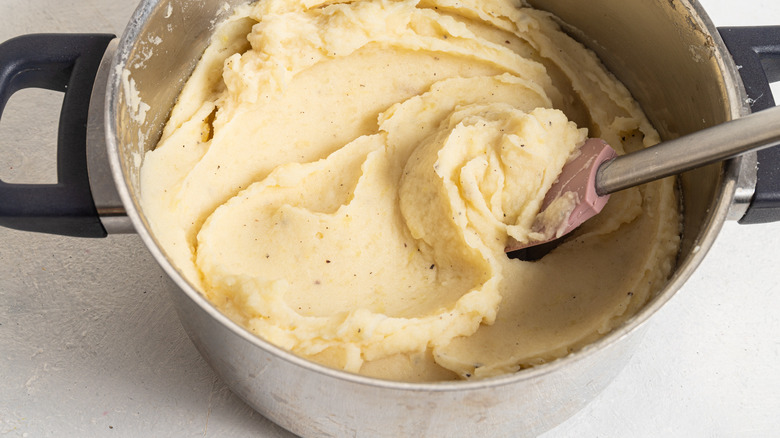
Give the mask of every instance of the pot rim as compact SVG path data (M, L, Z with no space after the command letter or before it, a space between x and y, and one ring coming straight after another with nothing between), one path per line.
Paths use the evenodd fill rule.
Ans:
M130 176L121 163L118 144L120 92L122 93L122 73L129 56L150 15L163 0L141 0L120 40L110 68L104 106L105 124L105 139L111 173L119 196L136 231L154 258L181 291L213 318L232 332L251 344L280 359L322 375L356 384L401 391L424 392L473 391L513 384L519 381L531 380L577 363L598 351L609 348L641 327L681 288L707 254L730 212L737 189L744 186L745 174L750 180L750 170L755 167L755 154L749 154L724 162L721 174L720 189L711 205L711 211L702 227L703 231L690 256L678 265L665 287L650 299L637 313L622 324L597 340L559 359L509 374L477 380L426 382L419 383L388 380L360 375L328 367L305 359L266 341L230 319L221 312L187 281L168 259L151 232L137 200L130 192ZM717 65L724 77L731 119L749 113L745 90L735 65L715 26L697 0L678 0L680 4L689 11L697 27L712 38Z

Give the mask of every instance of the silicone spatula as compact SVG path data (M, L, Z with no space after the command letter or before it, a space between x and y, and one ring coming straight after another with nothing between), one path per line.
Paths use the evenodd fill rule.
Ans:
M506 247L507 253L544 244L550 247L550 243L558 240L601 211L612 193L743 154L780 144L780 107L774 107L688 135L631 153L619 156L603 139L589 139L581 147L578 156L565 165L559 177L548 192L542 205L542 212L559 197L569 192L576 193L574 205L567 216L561 217L561 223L554 226L555 233L537 241L519 242L510 237ZM539 255L529 258L537 259Z

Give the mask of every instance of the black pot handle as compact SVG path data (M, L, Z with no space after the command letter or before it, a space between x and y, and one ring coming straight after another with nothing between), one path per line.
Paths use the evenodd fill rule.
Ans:
M90 96L97 71L107 46L114 36L101 34L33 34L17 37L0 44L0 118L10 96L18 90L26 88L41 88L65 92L59 121L57 145L57 162L58 182L54 184L10 184L0 180L0 225L15 229L84 237L103 237L107 234L102 225L92 198L87 171L86 130Z
M772 108L775 104L769 84L780 80L780 26L726 27L718 29L738 68L747 92L752 112ZM738 222L742 224L766 223L780 220L780 146L757 151L758 165L757 183L754 196L744 216Z

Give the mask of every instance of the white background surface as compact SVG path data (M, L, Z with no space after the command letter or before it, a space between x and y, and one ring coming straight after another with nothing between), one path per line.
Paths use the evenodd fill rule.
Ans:
M213 374L186 337L163 289L162 273L135 235L92 240L33 234L0 228L0 436L21 437L54 436L237 436L285 437L291 436L242 404ZM780 224L745 226L728 223L702 266L681 291L652 320L644 342L620 377L585 409L544 437L730 437L734 436L769 437L780 433ZM17 183L54 180L53 152L60 97L55 93L25 90L12 98L0 124L0 179ZM0 42L18 34L37 32L105 32L121 34L136 5L136 0L0 0ZM700 0L717 26L780 24L780 2L773 0Z

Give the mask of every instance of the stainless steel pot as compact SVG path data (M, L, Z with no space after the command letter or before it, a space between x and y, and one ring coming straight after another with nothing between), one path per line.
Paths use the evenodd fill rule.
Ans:
M0 109L14 89L55 79L68 85L65 107L82 110L87 131L79 130L81 119L61 122L79 132L60 140L60 150L79 156L59 165L65 169L68 203L83 204L86 190L89 205L71 209L54 201L63 194L48 189L0 185L0 215L5 226L81 235L136 231L171 279L171 294L182 322L195 345L223 380L252 407L287 429L303 436L533 436L553 427L579 410L612 381L623 367L644 332L643 323L671 298L698 266L727 218L749 222L764 209L755 188L762 175L754 154L680 176L685 212L685 231L678 265L667 285L635 317L599 341L560 360L508 376L481 381L420 384L390 382L353 375L316 365L262 341L222 315L181 277L151 235L139 204L138 170L143 153L154 146L176 97L207 43L215 22L230 12L223 1L146 0L141 3L120 40L89 35L89 48L53 63L50 58L63 50L50 41L66 41L59 35L17 41L0 49L0 66L9 56L27 53L30 45L45 43L54 48L32 64L55 66L36 76L0 67ZM736 68L719 34L695 1L648 2L644 0L607 1L539 0L530 3L554 13L572 26L569 31L599 54L606 64L632 91L664 138L671 138L747 114L751 105ZM91 97L71 79L78 74L93 87ZM150 108L139 118L136 94ZM87 136L87 156L83 156L84 145L72 138ZM81 40L76 38L61 45L78 46ZM229 0L231 6L244 0Z

